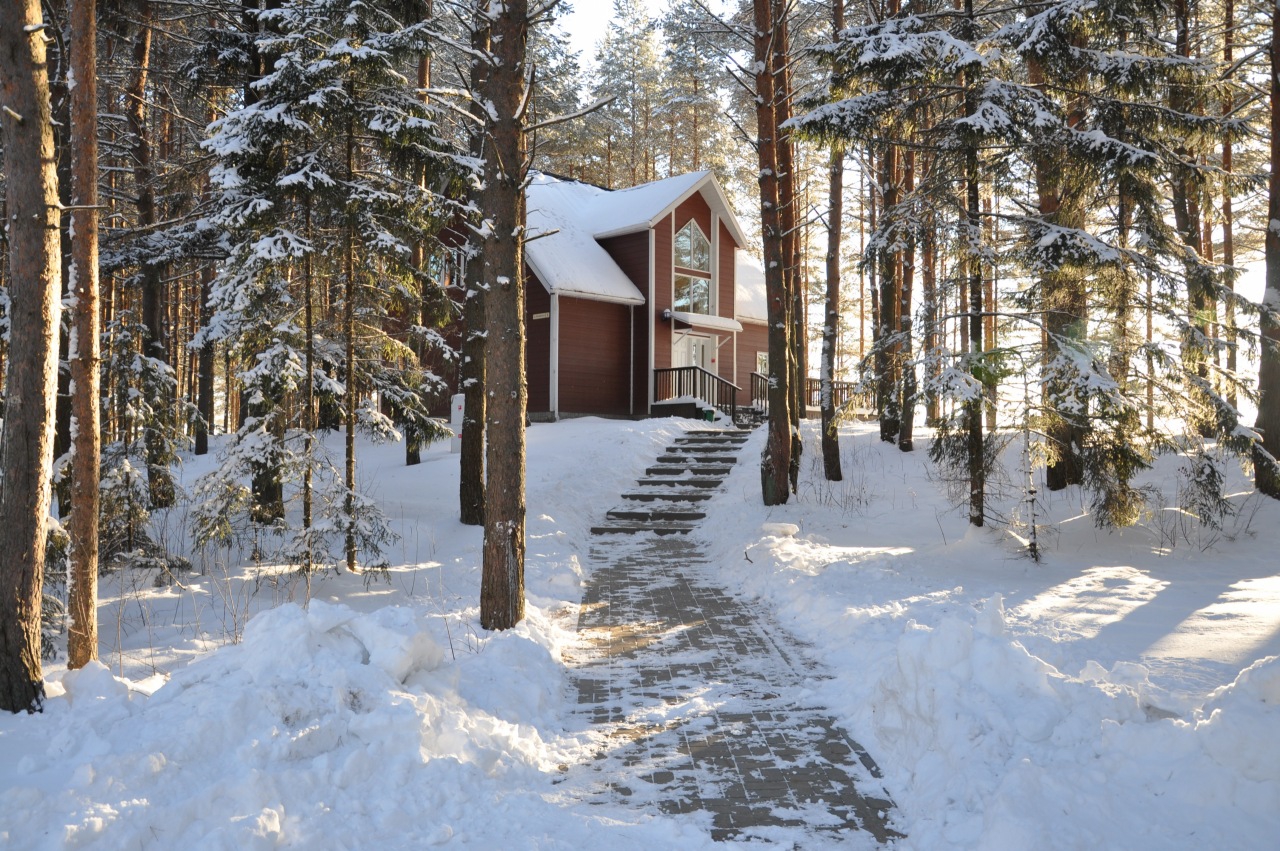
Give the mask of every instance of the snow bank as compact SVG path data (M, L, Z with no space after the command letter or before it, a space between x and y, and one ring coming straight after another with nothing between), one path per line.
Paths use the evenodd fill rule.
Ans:
M264 848L287 842L299 847L420 847L452 838L466 800L502 812L504 792L556 769L562 758L548 744L539 725L558 726L563 667L522 628L492 638L482 652L445 666L446 650L422 611L394 606L361 616L348 607L315 601L307 611L291 604L256 616L248 625L243 641L182 668L152 699L133 694L99 664L63 678L66 701L51 700L45 717L26 720L26 734L48 739L47 750L28 756L22 770L33 782L0 793L0 835L7 847L162 848ZM62 821L64 830L34 838L23 827Z
M1105 648L1123 658L1107 666L1091 660L1071 674L1028 650L1023 638L1034 638L1069 662L1079 655L1045 640L1055 627L1012 619L999 588L1016 589L1019 597L1065 593L1062 587L1091 588L1088 582L1053 584L1072 571L1069 563L1055 571L1000 555L998 533L966 529L943 499L912 488L925 478L922 461L868 440L853 443L844 435L845 483L823 483L820 471L806 466L798 501L766 511L747 508L758 496L758 470L739 464L728 484L742 496L713 507L711 542L738 592L768 602L788 628L813 644L813 653L833 675L813 687L879 763L896 805L902 847L915 849L1272 848L1280 820L1280 658L1259 659L1180 718L1164 706L1181 706L1135 657L1144 645ZM1101 620L1115 616L1111 636L1127 640L1178 629L1178 622L1125 632L1121 615L1151 598L1109 602L1083 593L1079 602ZM1123 540L1109 541L1122 559L1133 559ZM1113 594L1129 590L1117 581Z

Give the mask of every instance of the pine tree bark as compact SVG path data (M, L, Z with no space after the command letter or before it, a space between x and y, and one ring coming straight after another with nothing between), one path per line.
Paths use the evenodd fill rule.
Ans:
M46 52L39 0L11 0L0 5L0 122L7 175L6 205L9 247L10 334L4 410L4 438L0 466L4 486L0 491L0 711L40 711L44 696L41 662L41 599L50 493L48 471L51 465L61 289L59 210Z
M526 403L523 253L525 146L525 67L529 22L527 0L477 0L477 12L489 15L491 34L487 73L478 94L492 110L488 124L489 147L485 158L481 210L485 223L481 261L488 292L486 300L486 498L480 609L481 626L493 630L513 628L524 616L525 506L525 425Z
M483 526L485 522L485 432L486 414L485 395L486 373L486 287L481 258L483 247L482 241L474 234L468 241L468 257L463 279L463 335L460 373L464 406L460 453L459 501L461 522L466 525ZM490 24L484 16L477 12L471 37L473 55L487 55L490 42ZM477 94L486 83L488 67L485 62L473 58L470 73L470 90ZM482 159L487 146L485 133L478 129L471 137L470 154L476 160ZM484 117L478 98L473 98L470 111L477 122L483 123ZM474 200L478 207L482 200L476 191Z
M1224 309L1224 319L1226 327L1227 369L1230 381L1227 391L1228 402L1233 408L1237 406L1238 333L1236 324L1234 294L1235 282L1234 214L1233 203L1234 182L1233 177L1233 145L1231 137L1229 133L1223 138L1222 155L1223 184L1221 205L1223 220L1223 264L1225 268L1225 287L1228 293ZM1224 0L1224 44L1223 55L1224 65L1227 69L1227 87L1225 91L1222 108L1224 117L1230 116L1234 109L1232 86L1234 55L1234 33L1235 25L1234 0Z
M978 372L983 350L983 303L981 259L977 250L981 243L979 154L975 144L969 143L965 151L966 212L965 217L966 239L970 252L967 258L968 279L966 288L969 300L967 362L972 373ZM969 504L969 523L979 528L985 524L985 486L987 473L982 411L983 396L977 394L964 402L964 416L967 435L967 455L970 493ZM965 74L965 115L970 118L976 114L978 97L975 82ZM964 7L967 28L971 34L976 32L973 0L965 0Z
M1258 414L1255 426L1262 439L1253 449L1255 487L1264 494L1280 500L1280 8L1273 13L1270 47L1270 163L1268 219L1269 224L1265 237L1265 290L1262 303Z
M900 281L901 259L896 249L882 246L878 253L879 279L879 295L877 317L877 343L875 355L877 408L881 440L892 443L897 440L900 430L900 420L896 390L897 386L898 350L896 339L900 301ZM900 200L900 150L896 145L888 144L881 158L881 170L879 178L882 217L886 219L893 213Z
M842 473L837 425L835 421L836 403L834 383L836 348L840 318L841 257L844 163L845 151L833 148L830 159L829 183L828 244L826 260L826 284L821 362L821 441L825 478L829 481L842 481ZM836 33L843 29L843 0L835 0L833 17Z
M789 377L791 442L788 475L792 494L797 492L803 446L799 425L801 418L807 416L807 373L806 358L807 320L801 275L802 269L794 142L790 131L783 128L792 115L792 99L788 15L790 7L788 0L773 0L771 15L773 23L770 60L774 85L774 105L773 118L776 142L778 207L784 282L788 303L789 340L787 367Z
M917 379L913 360L914 356L912 304L915 274L916 254L916 236L909 232L903 253L901 284L899 288L898 321L899 400L898 405L899 418L898 447L903 452L913 451L914 414ZM908 150L904 157L904 190L908 196L915 190L915 151Z
M842 481L845 476L840 467L840 434L836 429L836 344L840 334L840 245L845 213L845 149L833 146L831 152L831 169L829 173L827 225L827 293L822 330L822 398L822 467L828 481ZM845 26L845 0L836 0L831 5L831 28L837 39Z
M127 115L132 138L138 233L147 234L155 227L157 218L153 176L151 136L147 121L146 97L151 54L153 8L150 0L138 3L138 31L134 47L135 75L131 81L127 101ZM150 402L153 411L144 426L144 440L151 506L156 509L173 505L175 494L167 446L172 404L168 381L156 368L157 379ZM142 299L142 321L146 331L143 354L158 364L169 364L164 283L161 267L144 261L140 267Z
M762 496L765 505L785 504L790 496L789 473L791 461L791 415L788 360L790 352L788 313L789 299L784 276L785 263L779 207L775 70L773 66L774 4L771 0L754 0L754 46L759 176L768 322L769 374L769 410L768 435L761 462Z
M96 52L96 11L94 3L70 3L70 58L75 85L71 91L71 129L73 141L71 180L71 202L72 263L69 288L73 298L73 339L70 349L70 372L73 389L74 445L71 474L77 493L68 528L71 547L71 580L69 598L71 625L68 637L68 668L77 669L98 657L97 592L99 546L98 525L100 498L100 339L99 316L97 81Z

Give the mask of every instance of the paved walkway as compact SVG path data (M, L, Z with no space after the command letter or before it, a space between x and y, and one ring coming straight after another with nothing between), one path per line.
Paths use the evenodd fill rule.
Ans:
M578 623L585 650L577 673L578 701L600 735L600 747L586 795L595 802L625 802L667 813L707 819L715 839L756 839L807 848L819 840L873 846L897 836L886 824L891 806L871 757L839 728L829 713L806 698L812 682L823 675L801 644L778 627L767 612L747 605L718 588L695 535L678 534L696 525L668 483L666 508L681 516L668 530L598 535L590 551L593 568ZM702 482L705 473L686 473ZM622 532L620 525L599 532Z

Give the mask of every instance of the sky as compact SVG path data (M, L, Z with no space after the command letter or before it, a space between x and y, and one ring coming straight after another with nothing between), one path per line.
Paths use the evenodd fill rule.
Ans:
M569 34L572 48L580 53L583 60L589 60L593 57L596 45L603 37L613 12L613 3L609 0L572 0L572 11L562 19L562 25ZM666 9L667 3L663 0L647 0L652 16L657 17Z

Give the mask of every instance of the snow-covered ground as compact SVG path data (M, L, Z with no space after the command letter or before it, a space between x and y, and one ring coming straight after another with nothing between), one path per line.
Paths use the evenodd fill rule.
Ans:
M102 580L102 665L71 674L51 666L44 714L0 717L0 846L7 848L586 848L711 848L703 821L573 801L556 781L593 752L567 683L589 527L676 433L698 425L673 420L630 423L583 419L529 429L528 617L517 630L490 636L478 628L479 531L456 523L457 456L434 446L420 467L403 467L401 446L367 447L360 463L366 490L383 505L403 537L392 549L389 583L344 574L303 581L229 551L195 554L193 573L156 588L151 575L111 574ZM905 849L1275 848L1280 827L1280 505L1252 495L1242 474L1235 477L1237 513L1219 533L1200 529L1170 506L1121 534L1096 530L1074 491L1053 496L1044 561L1027 560L1008 531L969 529L919 448L910 456L877 441L868 426L851 426L842 433L845 482L823 482L815 431L809 429L800 498L773 510L759 505L758 431L699 529L727 587L773 612L828 665L817 694L883 768ZM179 547L187 512L177 508L158 520L161 537ZM1176 459L1165 458L1149 478L1174 502ZM187 459L189 484L211 461ZM997 507L1010 512L1020 494L1011 491Z

